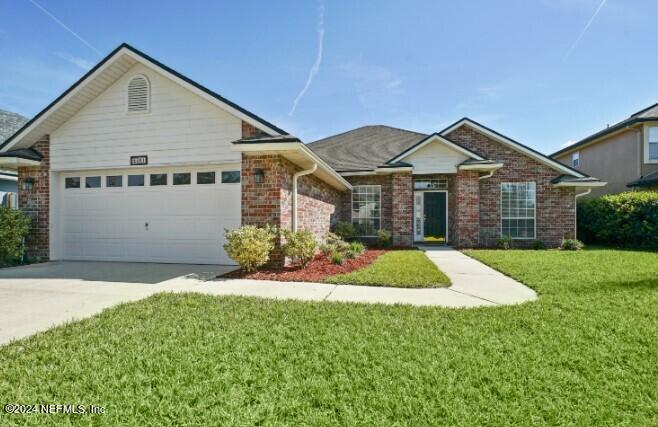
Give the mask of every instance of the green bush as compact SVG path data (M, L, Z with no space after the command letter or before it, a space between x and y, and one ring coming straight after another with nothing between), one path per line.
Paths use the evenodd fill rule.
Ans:
M24 240L29 232L31 225L30 219L20 211L6 207L0 207L0 263L7 263L21 258L25 249Z
M584 244L580 241L576 239L563 239L562 243L560 248L563 250L567 250L574 251L581 250L584 246Z
M350 249L350 244L343 240L341 237L334 233L328 233L326 240L326 244L329 248L330 252L338 252L343 253Z
M343 264L344 257L340 252L334 251L336 252L332 252L330 259L333 264L335 264L339 265Z
M335 224L333 232L337 235L341 237L342 239L347 240L353 239L356 235L356 231L353 224L350 222L340 221Z
M356 241L350 243L349 247L349 251L353 253L355 257L361 255L365 251L365 247L363 243Z
M652 192L628 192L614 195L606 195L601 197L582 200L578 202L578 237L587 244L603 244L624 245L658 247L658 193Z
M496 239L496 244L499 249L502 249L507 250L512 248L512 243L513 241L511 237L512 236L506 235Z
M388 247L391 245L391 241L392 235L390 231L383 229L379 229L377 232L377 242L380 247Z
M268 225L262 228L251 225L246 225L234 230L225 230L227 243L223 246L229 257L239 264L242 269L248 272L252 272L264 265L269 261L270 254L274 247L278 232L276 228Z
M531 245L532 249L537 250L541 250L546 249L546 246L544 242L540 240L534 240Z
M302 230L295 232L288 230L283 230L283 234L285 238L286 242L282 247L283 254L287 257L291 258L293 263L300 265L305 267L314 258L317 247L317 242L313 233L309 230Z

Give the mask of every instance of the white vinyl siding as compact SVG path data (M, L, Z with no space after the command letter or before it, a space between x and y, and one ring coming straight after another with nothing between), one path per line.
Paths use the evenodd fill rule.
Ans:
M536 186L534 182L523 182L521 183L501 183L501 236L509 236L514 239L534 239L536 234Z
M352 222L355 228L357 235L364 237L375 236L377 232L381 227L381 185L361 185L359 186L354 186L352 192Z
M403 159L404 162L412 164L414 167L413 174L444 173L456 173L458 165L469 157L448 147L440 142L434 141L416 151Z
M138 63L96 98L84 107L74 116L51 134L51 167L53 171L120 168L129 166L130 155L148 155L149 166L166 166L180 164L234 163L240 161L240 153L232 151L231 142L241 137L241 120L168 79ZM127 114L127 83L138 74L148 77L150 84L150 110L148 114Z

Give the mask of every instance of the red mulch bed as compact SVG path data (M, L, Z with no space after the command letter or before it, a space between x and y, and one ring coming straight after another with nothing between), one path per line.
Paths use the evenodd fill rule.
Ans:
M378 257L388 251L379 249L368 249L362 255L355 259L345 260L342 265L333 264L329 259L322 254L318 254L308 265L305 269L297 266L280 268L265 268L253 273L247 273L240 269L228 273L222 276L224 278L242 278L262 280L291 281L322 282L325 278L334 275L348 273L360 269L369 265Z

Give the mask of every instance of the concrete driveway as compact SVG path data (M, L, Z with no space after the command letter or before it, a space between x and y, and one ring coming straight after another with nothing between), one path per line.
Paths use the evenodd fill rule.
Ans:
M180 286L181 280L189 278L194 283L212 278L234 269L234 266L101 262L52 262L28 266L0 269L0 346L14 339L22 338L65 322L90 316L119 303L138 300L159 292L172 290Z

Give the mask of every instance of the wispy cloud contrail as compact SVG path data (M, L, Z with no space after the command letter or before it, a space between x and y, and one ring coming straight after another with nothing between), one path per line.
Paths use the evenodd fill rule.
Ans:
M597 16L607 1L608 0L602 0L598 7L585 26L579 35L565 55L563 60L567 60L573 52Z
M291 117L294 113L298 104L307 91L319 70L322 59L323 53L324 27L324 4L320 2L319 9L319 16L317 28L318 38L318 49L316 59L309 71L309 74L306 83L295 99L294 99L292 107L288 114Z
M87 41L79 35L66 25L60 20L47 10L35 1L33 0L27 0L31 3L52 19L54 21L61 27L70 33L80 41L96 53L102 56L102 53Z

